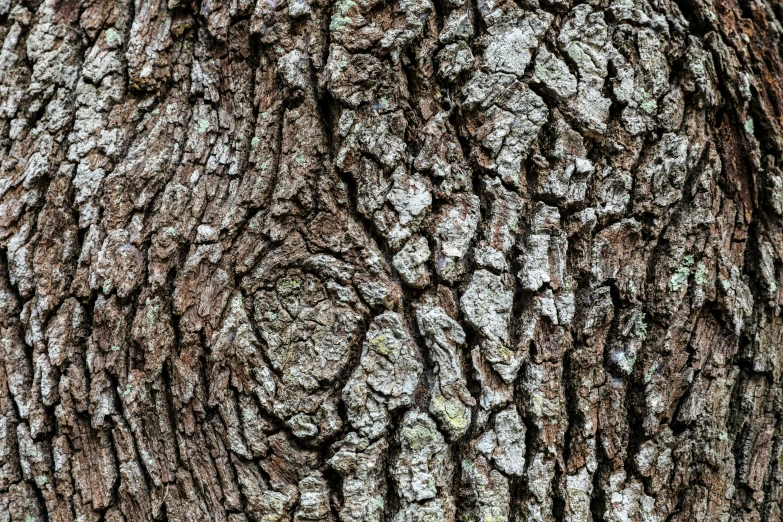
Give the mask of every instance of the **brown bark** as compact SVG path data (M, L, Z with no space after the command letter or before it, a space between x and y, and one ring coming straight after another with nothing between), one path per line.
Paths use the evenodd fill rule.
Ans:
M405 0L166 0L0 0L0 446L0 522L275 521L780 521L783 504L783 316L783 54L783 7L770 0Z

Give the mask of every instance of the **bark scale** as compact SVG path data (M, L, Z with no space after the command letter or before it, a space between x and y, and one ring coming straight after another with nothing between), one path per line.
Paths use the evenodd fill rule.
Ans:
M783 63L781 59L782 7L771 0L259 0L0 0L0 468L0 521L8 522L522 521L780 521L783 504L783 360L783 171Z

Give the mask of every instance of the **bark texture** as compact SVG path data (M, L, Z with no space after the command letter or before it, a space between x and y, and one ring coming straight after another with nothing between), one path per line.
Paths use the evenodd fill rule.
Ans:
M548 521L603 522L780 521L783 504L783 171L783 7L776 0L124 0L0 0L0 479L0 522Z

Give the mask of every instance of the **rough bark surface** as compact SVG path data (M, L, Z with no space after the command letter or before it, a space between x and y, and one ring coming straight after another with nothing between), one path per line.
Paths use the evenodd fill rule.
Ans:
M94 0L0 0L0 467L0 522L547 521L605 522L780 521L783 504L783 170L783 6L773 0Z

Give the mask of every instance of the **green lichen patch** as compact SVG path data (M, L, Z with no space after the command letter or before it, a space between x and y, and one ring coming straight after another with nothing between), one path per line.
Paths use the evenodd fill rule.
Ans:
M670 280L670 286L673 291L679 291L685 284L690 274L694 259L692 255L688 255L683 258L683 260L673 275Z
M432 399L433 412L436 416L449 424L449 426L455 430L462 430L468 427L469 423L469 418L467 409L461 401L455 398L451 398L447 399L442 396L438 396Z
M119 35L114 28L109 28L104 35L105 41L111 46L117 44L119 41Z
M640 312L637 316L634 322L633 333L637 338L641 340L645 340L647 336L647 325L645 321L646 314Z

